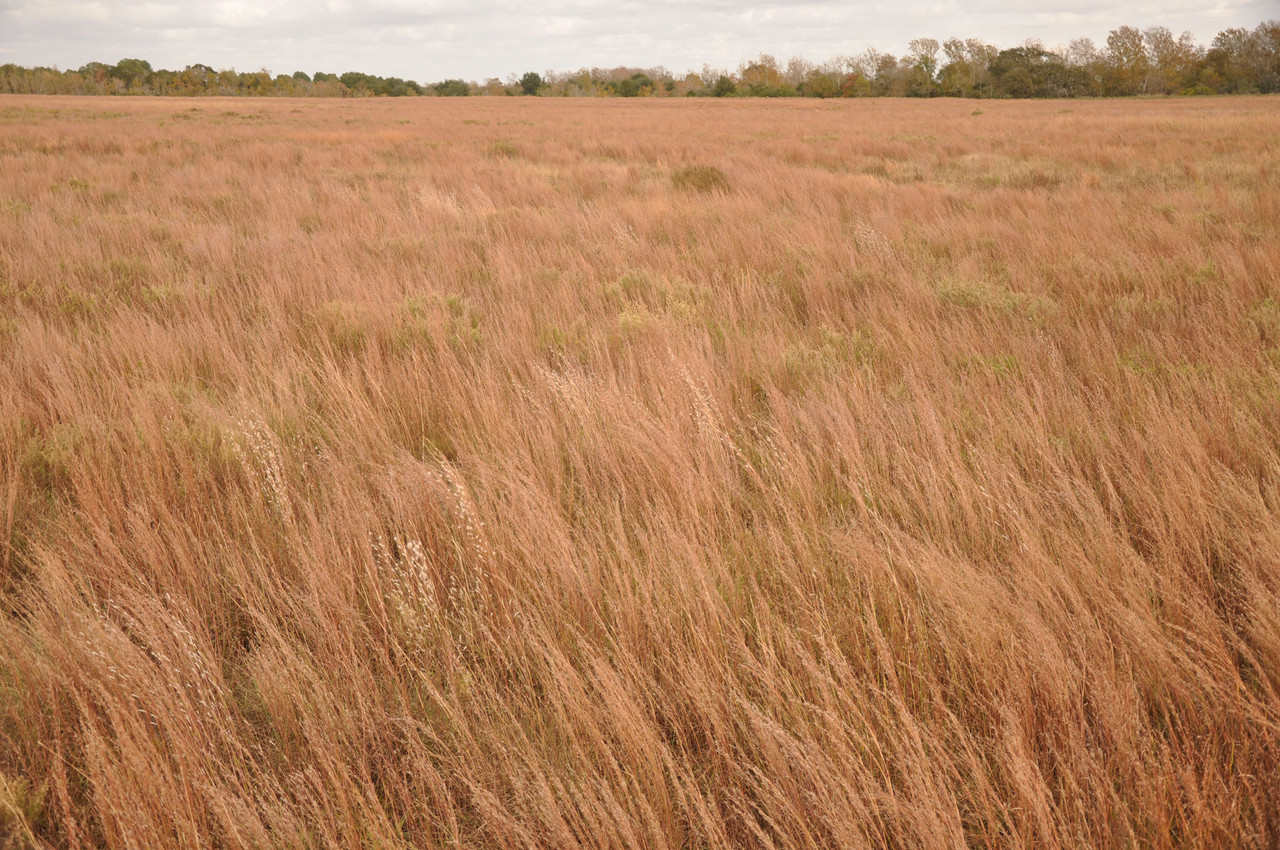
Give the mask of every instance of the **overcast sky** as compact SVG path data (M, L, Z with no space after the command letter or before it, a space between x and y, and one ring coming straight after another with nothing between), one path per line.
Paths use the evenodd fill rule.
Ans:
M624 65L663 66L679 73L705 64L731 69L765 51L784 61L795 54L817 62L870 47L901 55L912 37L978 37L1005 47L1036 37L1050 47L1084 35L1104 44L1107 31L1121 25L1165 25L1177 34L1189 29L1205 45L1219 30L1280 17L1280 0L1165 0L1161 2L1116 3L1105 0L871 0L865 3L830 0L691 0L543 0L531 3L502 0L206 0L186 4L153 0L0 0L0 62L76 68L90 61L115 62L124 57L148 59L155 68L180 69L196 62L244 71L266 68L275 73L354 70L427 82L454 77L475 80L524 72Z

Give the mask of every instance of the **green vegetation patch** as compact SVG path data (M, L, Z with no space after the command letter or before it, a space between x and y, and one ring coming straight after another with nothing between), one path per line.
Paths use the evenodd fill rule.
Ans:
M724 171L717 167L708 165L693 165L676 170L672 174L672 186L679 190L703 193L728 192L730 188L729 180Z
M75 423L55 423L42 433L33 435L26 440L20 456L20 466L26 479L34 485L36 491L50 496L66 490L70 486L71 472L75 458L84 440L81 430Z
M5 197L0 199L0 214L20 218L31 211L31 205L27 202L18 198Z
M982 309L1016 314L1039 321L1056 314L1058 309L1056 302L1044 296L1014 291L1002 285L983 280L968 280L948 278L937 285L937 293L943 303L967 309Z
M1272 346L1280 345L1280 303L1273 296L1268 296L1253 306L1248 315L1248 321L1261 341L1265 344Z
M490 144L485 153L491 158L504 159L510 159L515 158L521 155L520 149L511 142L503 140L497 140Z

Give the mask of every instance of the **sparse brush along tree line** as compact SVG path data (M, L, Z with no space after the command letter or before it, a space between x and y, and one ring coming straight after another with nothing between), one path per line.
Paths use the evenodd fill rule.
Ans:
M479 82L450 79L431 84L355 72L275 75L266 70L243 73L197 64L180 71L154 70L146 60L124 59L115 65L93 62L75 70L0 65L0 93L56 94L298 96L326 97L515 95L572 96L708 96L795 97L940 96L1029 98L1187 94L1268 93L1280 91L1280 21L1271 20L1252 29L1230 28L1219 32L1208 47L1198 44L1189 31L1176 38L1167 27L1120 27L1110 32L1103 48L1087 38L1075 39L1064 47L1049 49L1034 41L1006 50L978 39L912 39L906 55L898 56L872 49L817 65L797 56L784 65L766 53L732 71L707 66L679 77L664 68L596 68L564 73L535 73Z

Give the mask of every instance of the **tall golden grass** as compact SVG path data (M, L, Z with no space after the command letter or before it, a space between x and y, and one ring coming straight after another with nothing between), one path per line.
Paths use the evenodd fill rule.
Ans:
M1068 103L949 102L177 101L8 97L0 105L0 843L20 847L883 847L1276 846L1280 838L1280 105L1276 98Z

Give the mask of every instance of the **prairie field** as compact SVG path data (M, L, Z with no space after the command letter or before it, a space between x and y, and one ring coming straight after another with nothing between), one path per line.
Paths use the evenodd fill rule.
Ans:
M383 848L1275 847L1280 844L1280 99L1269 97L1054 102L462 99L332 101L10 97L0 98L0 847L371 847Z

